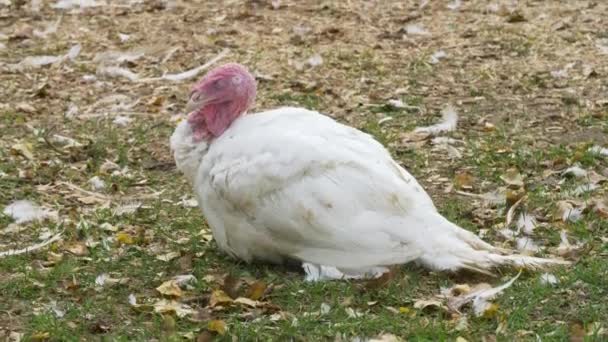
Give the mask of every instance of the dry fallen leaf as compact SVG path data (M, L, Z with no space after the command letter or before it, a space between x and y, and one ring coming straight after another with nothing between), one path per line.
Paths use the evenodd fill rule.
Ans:
M183 296L183 292L178 284L176 280L172 279L173 280L166 281L156 288L157 291L163 295L168 296L178 297L182 297Z
M454 184L457 189L462 189L469 190L473 188L473 185L475 181L475 178L469 173L465 171L458 173L454 178Z
M564 222L568 221L575 222L579 220L584 209L584 207L576 207L573 205L574 201L558 201L556 211L554 215L554 220L560 220Z
M267 288L268 287L266 283L262 281L257 281L250 285L248 296L248 297L254 300L258 300L262 298Z
M74 255L79 256L83 256L88 254L88 249L85 244L84 242L78 241L74 241L65 246L64 249L65 250Z
M419 310L432 309L444 309L444 308L443 304L439 301L430 299L432 300L418 300L413 304L414 308Z
M500 177L508 186L519 188L524 186L524 182L523 177L520 173L516 168L512 168L507 170L505 174L500 176Z
M219 335L223 335L226 333L227 327L225 322L221 320L213 320L208 323L208 329L209 331L218 333Z
M214 307L216 306L229 304L233 302L233 299L229 296L222 290L216 290L212 292L210 300L210 306Z
M116 234L116 239L119 243L123 244L128 245L134 244L135 242L134 238L129 233L125 232L120 232Z
M180 256L180 253L174 251L156 256L157 261L158 260L167 262L176 258Z
M11 152L16 155L20 155L28 159L29 160L33 160L34 158L33 151L33 147L31 143L19 143L11 146Z
M184 317L187 315L194 314L197 312L189 306L185 304L172 300L161 299L153 305L155 312L163 314L166 313L175 313L179 317Z

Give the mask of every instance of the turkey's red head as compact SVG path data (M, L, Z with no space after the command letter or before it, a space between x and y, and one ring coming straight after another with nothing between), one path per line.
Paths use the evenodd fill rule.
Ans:
M216 68L210 71L194 86L186 110L190 113L188 120L193 129L194 139L198 141L203 139L210 140L221 135L230 125L233 121L246 112L248 108L252 106L256 95L256 83L254 78L243 65L235 63L229 63Z

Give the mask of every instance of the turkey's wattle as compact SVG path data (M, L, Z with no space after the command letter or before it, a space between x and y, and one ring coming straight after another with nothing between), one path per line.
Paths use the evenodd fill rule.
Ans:
M455 225L438 213L430 197L410 174L392 159L388 151L371 136L351 127L343 125L320 113L301 108L286 107L254 114L243 115L255 100L255 79L244 67L237 64L227 64L211 71L195 86L188 105L189 118L179 124L171 138L171 147L178 167L192 185L203 213L219 247L228 254L246 261L259 260L278 263L288 260L300 260L310 279L374 277L386 271L387 266L415 261L435 270L449 270L468 269L486 273L493 267L507 265L535 268L544 265L569 263L558 259L547 259L510 254L485 242L474 234Z

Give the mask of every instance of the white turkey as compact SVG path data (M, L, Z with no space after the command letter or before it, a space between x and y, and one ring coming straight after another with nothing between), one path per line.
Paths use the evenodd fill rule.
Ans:
M486 273L496 266L507 265L534 268L550 264L568 264L564 260L512 255L483 241L474 234L455 225L439 214L430 197L413 177L394 160L383 146L368 134L339 123L320 113L302 108L285 107L254 114L247 114L256 97L256 81L245 67L233 62L211 70L193 89L187 106L188 118L178 125L170 140L171 147L177 166L192 185L200 207L220 249L232 256L248 262L255 260L276 263L296 260L301 262L309 280L376 277L386 271L388 266L415 261L433 270L448 271L468 269Z

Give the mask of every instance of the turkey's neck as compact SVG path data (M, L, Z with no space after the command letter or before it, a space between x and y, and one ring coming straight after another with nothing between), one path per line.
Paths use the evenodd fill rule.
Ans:
M207 152L210 143L207 140L194 137L192 126L187 120L184 120L179 123L171 137L170 142L171 148L177 167L185 176L190 183L194 184L196 175L202 159Z

